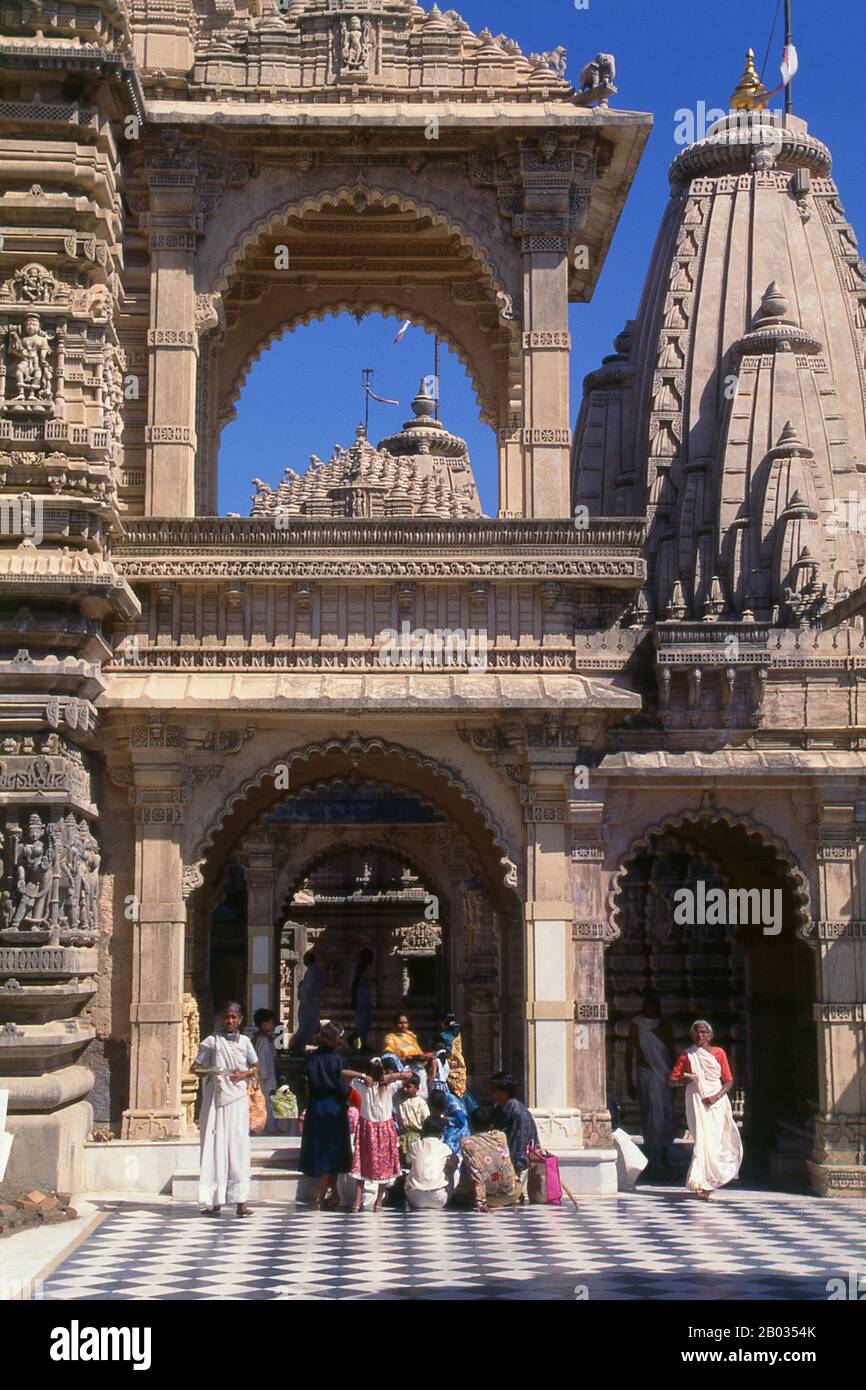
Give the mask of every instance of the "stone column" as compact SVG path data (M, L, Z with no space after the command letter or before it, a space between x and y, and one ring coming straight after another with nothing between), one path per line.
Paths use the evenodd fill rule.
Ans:
M570 515L570 467L571 435L569 393L570 336L568 329L568 241L564 235L531 235L523 238L524 288L524 310L523 357L524 365L523 498L525 514L531 517L566 517Z
M134 930L131 1028L130 1097L122 1128L123 1138L169 1139L183 1137L186 1128L182 1094L182 1042L184 1007L184 942L186 921L180 836L187 794L184 782L183 730L157 723L132 730L131 743L134 782L129 795L135 809L135 896L138 910Z
M146 432L146 482L145 507L148 515L183 517L195 515L196 385L198 346L194 268L198 218L194 211L196 173L160 170L150 175L151 211L143 216L151 255L148 410ZM159 186L162 177L169 186Z
M274 898L275 870L273 841L266 830L258 830L245 839L242 846L247 888L247 971L245 1008L247 1025L251 1024L255 1010L262 1008L274 1009L276 984L274 962Z
M811 924L809 940L818 950L815 1016L818 1042L819 1110L815 1123L815 1145L809 1169L814 1188L826 1196L866 1195L866 908L863 867L866 854L866 797L861 786L855 782L822 788L816 839L819 918Z
M505 518L526 516L524 474L523 429L517 424L513 424L498 431L499 461L499 516Z
M575 917L572 935L573 965L575 1102L581 1113L584 1145L608 1149L611 1143L611 1126L607 1103L606 1060L606 1034L607 1012L604 952L617 933L607 922L606 903L609 875L604 866L603 804L584 800L570 803L571 829L571 876Z
M573 908L569 894L565 809L560 769L534 770L532 784L522 789L527 830L527 900L525 906L526 1011L527 1027L528 1095L530 1107L556 1117L561 1133L579 1144L579 1127L573 1107L573 1060L570 955Z

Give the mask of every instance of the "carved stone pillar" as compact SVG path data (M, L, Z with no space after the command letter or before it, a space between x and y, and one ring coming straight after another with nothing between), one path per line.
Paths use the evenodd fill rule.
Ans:
M222 296L218 294L197 294L196 299L196 324L199 352L197 366L196 432L198 445L195 496L195 510L197 515L213 515L217 513L217 465L221 428L216 387L219 335L224 326Z
M135 865L134 890L138 918L134 922L129 1109L123 1115L123 1138L181 1138L186 1130L182 1091L182 1041L184 1010L184 942L186 922L180 837L187 792L184 782L183 729L156 723L131 730L131 742L134 782L129 794L135 810Z
M866 853L866 801L858 784L850 783L842 787L822 788L822 805L816 833L817 873L820 917L808 929L807 937L818 952L815 1016L818 1046L819 1110L815 1123L815 1144L809 1170L814 1187L824 1196L866 1196L866 890L864 886L864 857Z
M571 431L569 411L568 244L565 235L527 235L523 239L525 331L523 335L524 419L523 444L525 515L535 517L564 517L570 514L570 463Z
M499 943L493 905L484 889L471 877L462 883L456 915L459 919L458 933L462 943L461 962L455 973L460 982L460 993L454 996L459 1017L465 1021L467 1036L465 1048L471 1087L482 1095L486 1093L490 1078L501 1066L501 1007L502 981Z
M602 818L603 806L599 803L582 801L570 803L571 829L572 890L575 915L572 936L573 961L575 1101L581 1112L584 1144L590 1147L610 1147L611 1127L607 1103L606 1060L606 1031L607 1015L604 952L617 933L608 925L605 905L609 875L605 869Z
M183 517L195 515L196 385L198 346L194 268L198 218L194 211L196 174L172 168L172 151L156 152L151 157L160 167L150 173L151 211L141 217L148 235L151 260L150 306L151 318L148 334L149 380L146 438L146 512L151 515ZM167 187L160 187L160 177L165 177Z
M564 1113L573 1111L573 1009L570 978L572 905L569 891L566 810L560 769L533 769L533 782L522 790L527 831L527 898L525 910L527 988L526 999L528 1079L529 1106L543 1111Z
M244 840L242 848L246 873L247 895L247 938L246 1023L250 1024L256 1010L263 1008L274 1009L276 985L274 963L274 890L275 878L274 845L271 837L266 830L259 829Z

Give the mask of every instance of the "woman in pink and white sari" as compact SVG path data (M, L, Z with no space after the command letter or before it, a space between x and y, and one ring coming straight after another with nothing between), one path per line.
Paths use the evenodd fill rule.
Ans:
M742 1141L734 1120L728 1094L733 1086L733 1078L724 1049L710 1046L714 1032L707 1020L697 1020L690 1029L693 1043L677 1060L669 1078L672 1086L684 1085L687 1122L694 1141L693 1157L686 1180L688 1189L704 1200L709 1200L713 1191L737 1177L743 1157Z

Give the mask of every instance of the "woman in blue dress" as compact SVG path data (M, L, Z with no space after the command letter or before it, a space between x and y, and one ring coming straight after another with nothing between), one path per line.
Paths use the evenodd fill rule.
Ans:
M351 1171L352 1153L347 1112L350 1080L363 1079L361 1073L345 1070L340 1050L343 1039L343 1030L328 1022L316 1036L316 1051L305 1058L301 1074L302 1083L307 1099L303 1127L300 1157L300 1169L305 1175L319 1178L319 1190L316 1204L321 1210L326 1206L329 1192L333 1192L334 1204L338 1204L337 1175Z

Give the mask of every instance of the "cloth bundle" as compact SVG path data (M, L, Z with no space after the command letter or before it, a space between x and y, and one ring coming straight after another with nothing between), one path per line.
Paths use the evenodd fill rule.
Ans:
M297 1119L299 1114L296 1095L288 1085L283 1085L271 1093L270 1102L273 1115L277 1119Z

